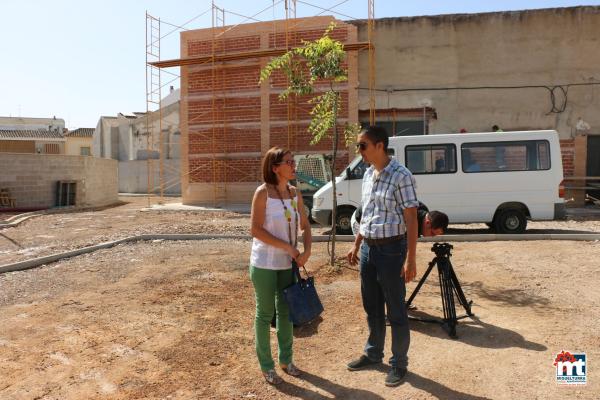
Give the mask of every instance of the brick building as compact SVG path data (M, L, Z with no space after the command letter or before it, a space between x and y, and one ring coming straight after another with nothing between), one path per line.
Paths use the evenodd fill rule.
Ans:
M182 101L181 106L182 154L182 195L184 204L201 204L248 203L261 179L260 162L262 154L272 146L287 147L298 153L327 153L332 147L331 139L324 139L316 147L309 144L311 139L307 131L310 110L309 97L283 102L277 98L287 84L282 73L275 73L270 80L259 85L260 71L272 57L260 55L265 51L286 48L285 20L241 25L228 31L224 28L188 31L181 34L181 58L212 56L214 43L214 55L247 53L245 57L232 61L202 63L181 68ZM348 61L349 81L339 85L343 100L339 123L358 122L358 96L356 90L348 90L358 85L356 51L349 51ZM288 37L289 46L298 46L302 41L320 38L333 17L316 17L295 20L296 27ZM339 21L331 36L345 43L357 43L357 27ZM339 164L342 169L348 162L351 154L340 139Z

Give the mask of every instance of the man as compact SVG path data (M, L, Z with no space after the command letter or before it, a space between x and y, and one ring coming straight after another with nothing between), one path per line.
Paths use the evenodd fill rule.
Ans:
M418 232L418 237L432 237L444 234L448 226L449 222L448 216L444 213L439 211L429 211L426 205L420 202L417 210ZM352 215L351 221L353 234L356 236L359 232L360 221L362 214L362 206L359 206Z
M386 306L391 327L392 339L392 356L390 360L391 368L385 380L386 386L396 386L402 383L407 373L410 334L405 303L406 288L405 283L414 279L416 275L416 246L418 230L417 217L418 204L414 179L410 171L388 156L387 151L389 141L387 133L384 128L372 126L363 130L358 136L357 147L364 161L371 165L364 174L362 186L362 196L363 211L359 232L352 248L347 254L350 265L356 265L360 259L361 292L363 304L367 317L369 336L362 356L348 364L348 370L356 371L382 362L386 330Z

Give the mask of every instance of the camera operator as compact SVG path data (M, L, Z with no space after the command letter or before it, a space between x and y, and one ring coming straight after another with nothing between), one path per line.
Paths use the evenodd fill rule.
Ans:
M426 205L420 202L417 210L418 232L418 237L432 237L444 234L447 229L449 221L448 217L445 213L438 211L429 211ZM352 233L356 236L358 232L362 213L362 205L360 205L353 214L351 219Z

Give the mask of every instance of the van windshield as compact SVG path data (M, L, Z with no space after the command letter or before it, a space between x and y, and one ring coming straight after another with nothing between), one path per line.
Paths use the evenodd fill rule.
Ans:
M358 179L362 179L365 172L368 167L368 164L364 163L361 156L357 156L350 164L345 171L340 174L340 177L350 180ZM349 176L348 174L349 171Z

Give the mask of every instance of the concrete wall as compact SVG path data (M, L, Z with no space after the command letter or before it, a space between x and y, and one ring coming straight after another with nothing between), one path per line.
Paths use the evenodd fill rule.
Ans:
M92 156L100 158L117 159L117 155L116 153L118 142L117 143L118 138L114 134L114 128L118 128L119 122L117 117L110 117L102 116L99 120L94 132L92 144Z
M87 207L109 205L118 202L117 167L117 161L84 156L23 154L4 153L0 155L0 188L9 188L12 197L16 199L16 208L49 208L55 206L56 192L56 181L73 180L77 182L77 188L76 205Z
M493 124L498 124L503 130L556 129L563 139L575 134L579 117L590 124L593 130L600 132L600 97L595 92L600 90L600 86L573 86L568 89L568 99L564 113L550 113L552 108L550 92L543 88L419 91L399 91L417 88L473 87L484 86L563 85L569 83L591 83L600 81L597 67L600 63L600 54L597 50L600 33L600 7L577 7L569 8L462 15L380 19L376 21L375 41L377 108L419 108L425 98L431 101L438 118L430 120L430 132L435 133L458 132L462 127L471 132L490 131ZM368 59L366 53L361 53L359 63L360 88L368 87ZM368 109L368 91L360 90L360 109ZM359 39L366 40L367 33L366 23L359 23ZM564 97L558 88L556 106L562 106Z
M151 159L150 166L151 174L154 178L151 184L151 192L160 194L160 177L159 146L162 141L162 153L164 165L163 193L172 194L181 194L180 160L179 101L172 102L160 111L151 112L148 116L141 113L137 113L131 116L120 114L116 117L101 117L94 132L92 153L96 157L109 158L119 161L119 192L130 193L148 193L148 164L147 159ZM162 139L159 133L162 128Z
M148 161L140 160L134 160L132 161L121 161L118 163L119 173L119 193L148 193L148 172L149 170ZM180 159L165 159L163 168L164 174L163 182L164 184L163 190L165 194L181 194ZM159 160L150 160L153 164L150 169L153 173L153 179L150 184L154 189L153 193L160 193L160 178L159 174L160 170Z
M79 137L67 136L65 144L65 154L70 155L81 155L81 147L89 147L91 152L93 141L93 137Z
M138 113L132 116L119 115L115 117L104 116L100 118L94 133L92 154L96 157L110 158L122 161L128 161L140 159L138 154L147 154L149 149L158 152L161 141L164 159L180 158L179 139L179 101L164 107L161 112L155 111L150 113L148 117L142 113ZM162 141L159 132L162 127Z

